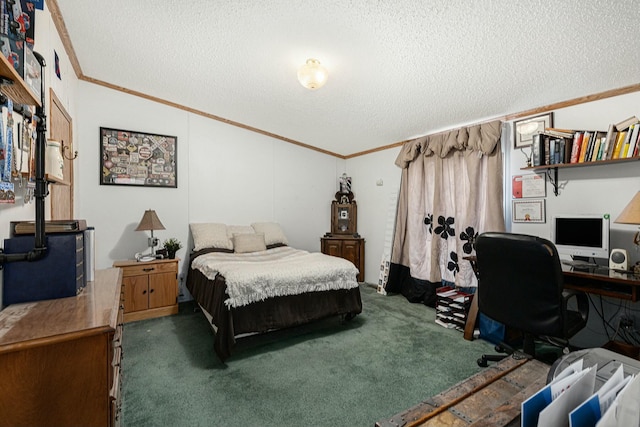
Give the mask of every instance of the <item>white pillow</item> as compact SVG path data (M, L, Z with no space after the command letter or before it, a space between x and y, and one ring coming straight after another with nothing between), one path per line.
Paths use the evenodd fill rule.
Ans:
M235 234L254 234L255 230L250 226L236 225L228 225L227 228L227 235L230 240L232 240Z
M282 229L278 223L272 222L258 222L251 224L256 233L264 233L266 245L271 245L280 243L288 245L288 241Z
M193 251L197 251L208 248L233 249L233 244L227 233L227 227L225 224L217 223L190 223L190 228L194 243Z
M245 253L261 251L267 250L266 249L264 234L260 233L253 233L249 234L244 233L244 234L233 234L234 252L239 253Z

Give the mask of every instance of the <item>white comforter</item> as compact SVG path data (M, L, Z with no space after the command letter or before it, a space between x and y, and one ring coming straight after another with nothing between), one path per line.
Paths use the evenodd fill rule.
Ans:
M300 294L310 292L354 288L358 286L357 278L358 270L350 261L320 253L313 253L288 247L281 247L263 251L248 253L211 253L199 256L192 262L192 267L200 271L212 281L218 273L224 276L227 286L228 299L224 303L229 307L238 307L273 297Z

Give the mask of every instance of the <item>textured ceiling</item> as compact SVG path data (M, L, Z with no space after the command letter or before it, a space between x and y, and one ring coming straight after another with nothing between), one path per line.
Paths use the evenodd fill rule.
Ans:
M193 0L186 2L171 0L56 0L84 76L143 93L341 155L349 155L460 125L481 121L613 89L640 83L640 0L601 1L514 0L402 0L388 1L358 0L236 1ZM296 80L296 69L310 57L317 58L330 72L326 86L314 92L303 88Z

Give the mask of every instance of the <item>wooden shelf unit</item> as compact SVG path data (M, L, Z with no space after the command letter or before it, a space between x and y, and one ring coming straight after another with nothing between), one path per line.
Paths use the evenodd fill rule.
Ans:
M32 105L41 106L41 102L35 95L20 76L4 55L0 55L0 76L10 79L14 83L10 85L0 85L0 91L12 100L15 104Z
M640 160L640 156L634 156L636 157L614 159L594 161L578 163L566 163L534 166L521 168L520 170L543 171L547 171L549 179L554 189L554 195L558 197L558 169L564 169L594 166L617 164L631 162ZM554 170L554 174L552 177L549 171Z

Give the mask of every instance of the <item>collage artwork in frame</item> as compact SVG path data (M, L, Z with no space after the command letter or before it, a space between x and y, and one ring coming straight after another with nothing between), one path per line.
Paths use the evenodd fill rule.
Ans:
M121 185L177 188L177 160L176 155L177 137L100 127L100 185Z

